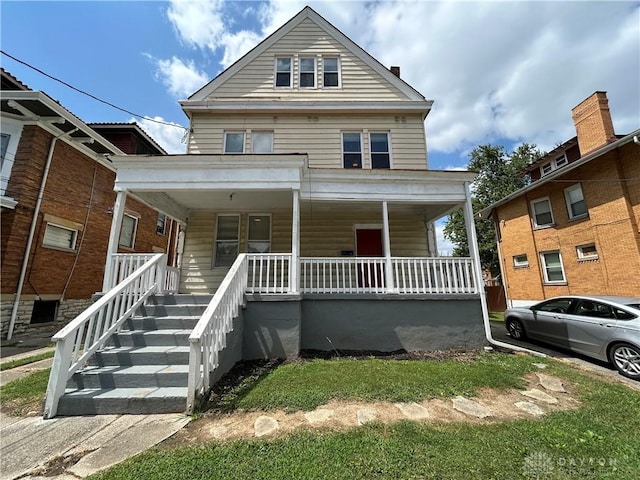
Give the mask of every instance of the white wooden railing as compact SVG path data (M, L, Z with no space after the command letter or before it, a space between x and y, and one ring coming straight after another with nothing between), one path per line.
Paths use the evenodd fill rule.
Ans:
M248 271L248 263L247 254L240 254L232 266L189 337L190 347L187 408L188 413L193 413L198 397L210 390L212 374L219 365L219 353L226 345L226 337L233 327L233 320L238 314L247 287Z
M247 292L253 294L288 293L291 282L291 254L246 254L248 263L247 270L248 275Z
M165 282L166 254L146 255L147 260L103 296L86 310L53 336L52 341L57 344L46 394L44 413L44 418L52 418L56 413L59 399L64 393L68 379L79 369L84 366L89 357L102 347L105 343L151 294L161 291Z
M179 288L180 276L180 268L176 267L171 267L167 266L164 284L164 292L169 293L177 293Z
M110 264L110 268L106 269L105 278L104 291L108 291L121 282L139 268L151 259L158 254L148 253L120 253L111 255ZM162 290L167 293L174 293L178 291L180 275L180 269L176 267L167 267L165 271L165 279L162 285Z
M304 293L383 293L387 291L387 283L385 279L385 259L378 257L306 257L300 259L301 271L300 275L301 283L300 289Z
M448 257L418 258L393 257L392 263L395 291L401 294L428 294L432 293L445 294L455 294L474 293L478 292L473 271L473 262L471 258Z

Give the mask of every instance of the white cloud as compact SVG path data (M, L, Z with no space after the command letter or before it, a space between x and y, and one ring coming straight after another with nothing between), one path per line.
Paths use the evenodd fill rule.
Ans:
M204 85L208 80L208 76L206 73L199 71L192 61L184 61L174 56L170 59L153 59L156 63L157 69L156 75L167 87L170 93L177 98L184 98L192 94Z
M445 256L450 256L452 253L455 246L453 243L444 237L444 229L445 225L446 217L440 220L435 223L436 239L437 245L437 249L440 255Z
M128 122L136 122L148 134L170 154L182 154L186 153L186 144L181 142L185 132L184 127L169 121L170 125L158 123L145 119L131 118ZM155 116L152 120L167 122L161 116Z

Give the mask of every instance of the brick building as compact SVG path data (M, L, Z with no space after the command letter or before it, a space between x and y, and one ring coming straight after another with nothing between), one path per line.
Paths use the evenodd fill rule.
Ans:
M525 172L532 180L529 185L480 212L482 218L492 218L495 223L502 276L509 306L527 305L554 296L571 294L640 295L640 129L626 136L615 135L605 92L596 92L571 110L577 135L529 165Z
M164 150L136 124L99 124L89 126L42 92L34 91L2 69L1 114L2 161L1 270L1 318L3 339L42 325L63 324L74 318L90 304L92 295L101 290L114 202L116 197L114 190L115 170L107 155L137 154L164 155ZM129 196L127 201L120 242L121 252L166 252L173 256L177 224L164 215Z

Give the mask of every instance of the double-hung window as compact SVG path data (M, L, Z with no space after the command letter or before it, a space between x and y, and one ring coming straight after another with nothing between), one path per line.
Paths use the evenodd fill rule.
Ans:
M339 68L339 58L335 57L323 57L323 88L332 87L340 87Z
M247 249L247 253L270 253L271 235L271 215L263 215L251 214L248 216Z
M559 251L552 251L548 252L543 252L540 254L545 283L565 283L566 281L561 255Z
M123 216L120 235L119 241L119 245L128 248L132 249L134 248L136 232L137 230L138 218L132 215L124 214Z
M43 245L51 247L69 250L75 250L78 232L77 230L64 227L47 222L43 241Z
M550 199L546 197L539 199L531 201L531 209L533 217L535 227L541 227L550 226L554 224L553 214L552 213Z
M587 214L587 210L582 190L580 184L576 184L564 190L569 219L575 219L585 217Z
M156 233L160 235L164 235L166 231L166 227L167 219L166 215L162 214L163 213L158 213L156 225Z
M252 142L252 153L273 153L273 132L251 132Z
M343 132L342 136L343 164L344 168L362 168L362 149L361 134L358 132Z
M224 154L240 154L244 153L245 139L245 132L225 132L224 143Z
M371 167L375 169L390 169L390 158L389 133L369 133L370 143Z
M292 79L293 63L291 57L276 57L275 87L279 87L292 88Z
M315 57L299 57L299 88L316 88L316 68Z
M214 267L228 267L232 265L238 255L239 249L239 236L240 216L236 214L232 215L221 215L217 215L216 236L214 259Z

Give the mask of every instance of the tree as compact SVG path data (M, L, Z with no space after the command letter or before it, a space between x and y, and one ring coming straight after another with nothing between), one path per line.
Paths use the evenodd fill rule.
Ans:
M472 186L472 202L474 214L530 183L529 178L524 173L524 168L530 163L540 158L543 154L535 145L524 143L508 155L503 146L483 145L476 147L470 154L470 160L467 166L469 170L478 171L478 176ZM483 269L489 269L493 275L497 275L499 271L499 264L494 227L491 219L481 220L475 219L481 265ZM462 209L448 216L443 235L455 245L453 252L453 256L469 256L469 252L465 224Z

